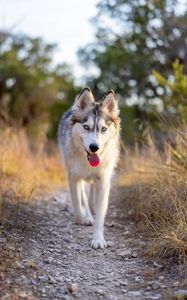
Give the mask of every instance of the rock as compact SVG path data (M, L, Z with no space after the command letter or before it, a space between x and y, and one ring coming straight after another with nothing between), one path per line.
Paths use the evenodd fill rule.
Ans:
M131 256L133 257L131 258L136 258L138 254L137 253L136 251L133 251Z
M127 286L128 282L127 284L127 281L121 281L119 282L120 286Z
M166 285L161 284L160 287L162 289L166 289Z
M129 291L128 294L128 296L134 297L138 297L142 296L142 295L141 291Z
M119 253L116 253L122 258L129 258L127 259L131 258L132 254L131 250L129 249L125 250L121 250L117 252Z
M37 266L36 262L32 261L34 260L29 260L26 262L26 266L32 269L38 270L38 266Z
M48 258L44 260L44 263L48 264L52 263L53 259L52 257L48 257Z
M6 238L0 238L0 243L6 243Z
M106 295L106 291L105 291L101 289L97 289L95 292L99 295L104 296Z
M69 292L71 293L75 293L78 292L79 289L77 284L75 283L69 282L71 283L68 283L67 287Z
M147 299L152 300L157 300L161 299L161 295L160 294L156 294L156 295L151 296Z
M160 286L159 282L156 281L152 283L152 288L155 290L159 288L160 288Z
M157 263L158 262L155 262L153 263L154 267L162 268L162 265Z
M56 282L56 280L51 276L49 276L49 283L51 284L55 284Z
M37 285L37 281L35 279L31 279L31 281L32 285L36 286Z
M126 235L130 235L131 234L129 230L126 231L122 234Z
M107 247L114 247L115 243L112 241L107 241Z
M23 268L22 264L18 261L15 261L14 264L14 268Z
M38 278L41 282L46 283L49 281L49 277L46 275L42 275L38 276Z
M19 291L19 297L22 298L27 299L31 299L32 295L31 292L23 291Z
M115 223L113 222L109 223L107 223L106 226L109 227L115 227Z
M173 283L173 287L178 287L179 286L179 282L177 281Z
M58 248L54 248L54 252L58 253L62 253L62 249Z
M16 251L16 248L14 246L10 245L9 246L8 244L7 249L11 251Z
M140 282L140 278L139 277L135 277L135 282L138 282L136 283Z
M139 241L139 246L143 247L146 246L146 242L142 241Z
M101 280L106 278L106 275L102 274L98 274L97 277L98 280Z
M132 216L134 212L134 210L129 210L128 213L129 216Z
M164 280L165 277L163 276L159 276L158 280L159 279L160 280Z

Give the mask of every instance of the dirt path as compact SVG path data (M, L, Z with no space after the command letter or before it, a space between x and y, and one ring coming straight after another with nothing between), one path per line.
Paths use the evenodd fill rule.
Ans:
M147 259L140 256L139 246L146 246L145 242L134 236L134 225L130 223L126 217L126 212L122 210L117 201L118 196L113 193L105 225L106 240L112 245L104 250L93 250L90 246L92 227L79 226L75 225L67 202L67 192L63 191L62 199L56 198L21 205L19 211L19 221L16 227L14 221L6 225L6 230L2 230L0 241L1 252L0 253L2 266L0 274L1 284L0 299L74 299L138 299L169 299L167 295L172 289L173 283L177 288L179 277L175 268L170 272L162 270L162 266L153 261Z

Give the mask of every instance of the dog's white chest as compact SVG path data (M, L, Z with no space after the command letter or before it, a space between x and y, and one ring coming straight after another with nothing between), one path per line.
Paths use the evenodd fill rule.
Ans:
M87 181L88 180L92 180L96 176L97 170L94 168L90 167L89 163L87 160L86 156L81 155L78 153L72 153L72 155L69 155L68 160L66 160L68 165L68 169L71 174L75 176L83 179Z

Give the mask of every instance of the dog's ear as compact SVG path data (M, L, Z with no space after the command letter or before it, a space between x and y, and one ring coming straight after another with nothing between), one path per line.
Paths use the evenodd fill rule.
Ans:
M109 113L118 115L119 114L118 101L116 97L115 92L113 90L109 90L107 94L103 97L102 102L102 107L108 111Z
M84 110L85 108L95 101L92 93L90 89L91 88L86 87L86 89L85 87L77 98L76 98L74 106L75 107L78 109Z

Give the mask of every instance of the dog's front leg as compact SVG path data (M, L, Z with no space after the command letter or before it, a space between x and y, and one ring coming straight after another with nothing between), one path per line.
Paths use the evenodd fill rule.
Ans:
M95 185L95 191L96 209L96 213L95 222L94 226L93 239L91 244L93 248L97 249L98 248L104 248L108 245L107 244L104 238L104 222L106 213L108 206L108 200L109 194L110 184L109 180L105 180L99 179L101 180L96 180Z
M69 180L69 185L71 197L74 211L75 222L78 224L82 224L83 220L83 214L84 216L81 200L81 196L82 198L81 192L82 194L81 187L81 181L74 177L70 176L69 175L68 182Z

